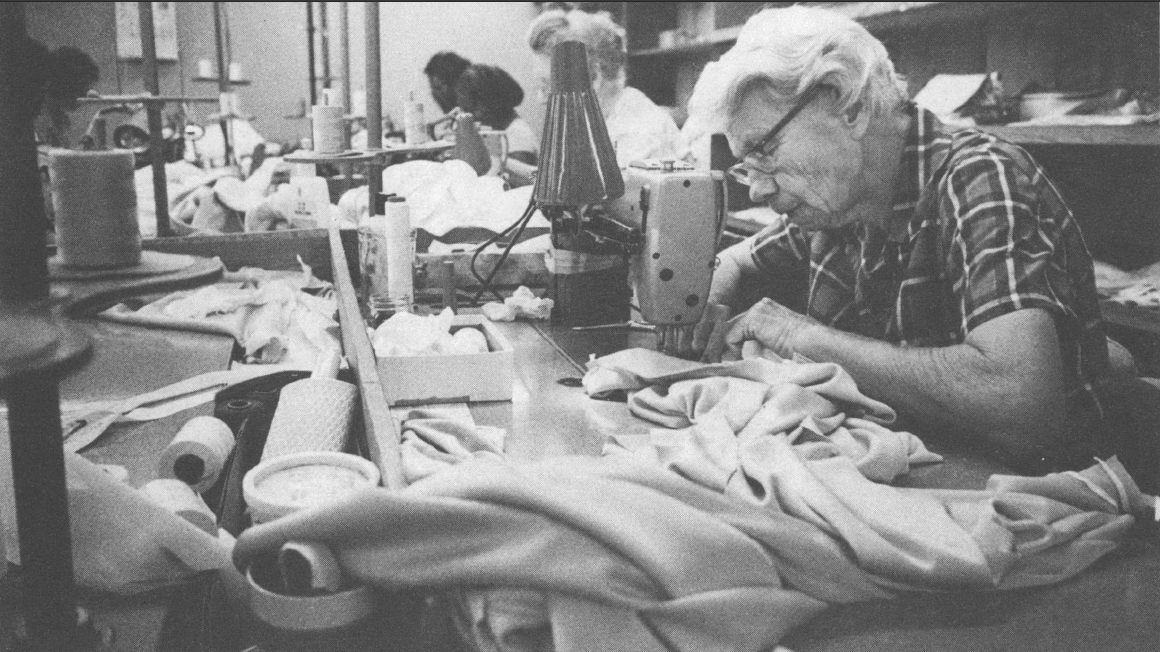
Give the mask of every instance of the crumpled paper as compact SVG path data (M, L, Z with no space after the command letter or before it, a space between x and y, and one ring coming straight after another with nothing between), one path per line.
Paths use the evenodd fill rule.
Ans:
M549 298L540 298L530 289L525 286L521 286L502 302L490 302L481 306L481 310L486 317L494 322L510 322L522 317L533 320L549 320L555 302Z
M452 334L451 329L455 315L454 311L448 307L436 315L421 316L406 312L396 313L374 329L371 337L376 356L381 357L486 353L489 349L485 335L478 329L471 327L461 327Z

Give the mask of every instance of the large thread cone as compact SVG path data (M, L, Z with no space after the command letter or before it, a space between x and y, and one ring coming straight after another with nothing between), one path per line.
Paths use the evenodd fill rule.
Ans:
M624 194L624 183L600 108L591 87L585 48L580 41L564 41L555 46L552 55L552 89L546 110L534 196L537 204L575 207L613 199Z

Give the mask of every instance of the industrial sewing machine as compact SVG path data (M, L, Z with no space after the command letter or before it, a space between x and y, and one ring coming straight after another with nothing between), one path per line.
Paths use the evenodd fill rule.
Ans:
M705 307L716 262L716 252L723 225L727 203L725 177L720 171L697 170L683 162L667 160L636 161L622 171L626 191L619 197L578 210L554 208L547 211L552 229L553 246L560 249L597 254L617 254L625 256L628 262L628 278L643 320L655 326L679 326L696 324Z

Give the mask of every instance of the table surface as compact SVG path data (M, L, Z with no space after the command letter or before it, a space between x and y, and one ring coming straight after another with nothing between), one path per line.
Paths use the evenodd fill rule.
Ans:
M1119 550L1071 580L1052 586L1008 592L957 592L833 607L782 642L794 652L857 650L1113 650L1151 650L1160 639L1160 538L1148 523ZM567 454L598 454L605 434L645 434L650 426L628 414L625 404L589 399L580 388L559 383L561 379L581 377L585 360L628 347L653 347L652 334L626 330L579 332L546 323L498 324L515 349L515 381L512 401L473 404L470 411L477 423L507 428L506 451L515 460ZM151 334L143 340L139 328L99 325L98 353L88 365L62 385L63 399L134 394L212 369L225 368L230 343L228 339L187 333ZM113 599L81 593L81 603L94 609L97 622L113 627L121 650L156 650L166 606L163 598ZM91 460L126 464L135 485L149 480L152 462L179 425L196 413L189 411L118 434L85 453ZM990 460L933 445L948 461L913 472L904 484L919 487L981 488L989 474L1006 470ZM0 622L13 605L0 581Z

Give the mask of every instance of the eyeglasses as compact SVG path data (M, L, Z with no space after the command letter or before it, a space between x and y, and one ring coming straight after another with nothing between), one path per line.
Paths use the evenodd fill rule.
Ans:
M766 174L773 174L772 166L770 160L770 154L764 150L796 115L808 105L819 92L822 86L815 85L805 93L797 103L777 122L763 138L740 157L740 162L727 169L727 173L737 182L747 186L753 182L750 173L750 167ZM747 165L746 161L752 158L758 165Z

